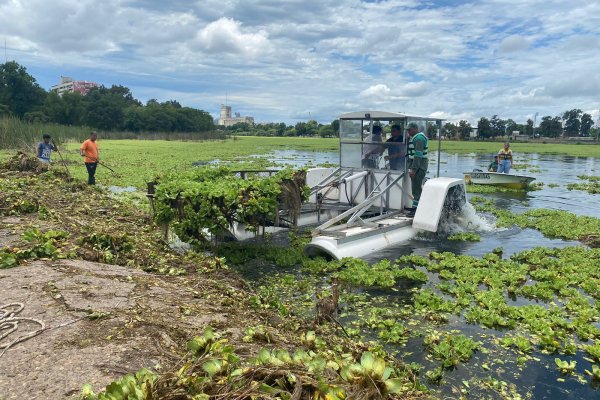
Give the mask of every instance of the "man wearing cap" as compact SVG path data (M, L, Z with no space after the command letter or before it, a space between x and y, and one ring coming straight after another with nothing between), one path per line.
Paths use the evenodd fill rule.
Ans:
M37 157L40 162L47 163L51 163L51 155L52 151L58 150L54 144L50 143L51 136L48 134L44 134L42 142L38 143L37 148Z
M362 160L362 166L365 168L378 168L378 158L384 150L382 146L382 136L381 138L382 129L380 125L375 125L372 129L372 134L368 136L363 145Z
M90 132L90 138L83 142L80 148L80 155L84 157L84 161L88 174L88 185L95 185L95 174L97 165L99 160L97 138L97 132Z
M411 213L415 212L418 205L422 190L423 181L428 169L428 140L424 133L418 131L418 125L413 122L408 125L408 134L410 138L408 145L408 171L411 178L413 199Z

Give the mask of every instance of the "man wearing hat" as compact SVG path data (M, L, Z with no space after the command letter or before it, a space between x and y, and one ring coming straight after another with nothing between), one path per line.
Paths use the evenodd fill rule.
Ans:
M49 134L44 134L42 142L38 143L37 148L37 157L40 162L47 163L51 163L51 155L52 151L58 150L54 144L50 143L51 137Z
M423 181L427 172L428 166L428 140L424 133L419 131L418 125L412 121L408 126L408 134L410 138L408 145L408 171L411 178L413 199L411 213L415 212L418 205L422 190Z

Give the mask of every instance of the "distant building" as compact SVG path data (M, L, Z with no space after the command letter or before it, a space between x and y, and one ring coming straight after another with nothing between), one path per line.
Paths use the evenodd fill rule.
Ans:
M253 125L254 123L254 117L248 116L240 116L240 113L235 113L235 116L232 116L232 110L231 106L221 105L220 116L218 121L218 125L221 125L226 127L231 126L237 123L247 123Z
M84 95L88 93L92 88L99 87L99 84L93 82L85 81L74 81L71 77L67 77L61 76L61 83L57 85L52 86L51 90L61 95L66 92L78 92Z

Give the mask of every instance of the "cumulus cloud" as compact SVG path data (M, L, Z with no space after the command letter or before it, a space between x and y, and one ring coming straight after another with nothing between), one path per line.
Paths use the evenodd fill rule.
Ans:
M517 52L525 50L529 47L529 41L526 37L519 35L512 35L502 40L499 47L499 51L503 53L508 53Z
M565 77L562 79L549 83L543 91L542 93L552 97L561 98L567 97L592 96L600 94L600 80L597 75L578 75Z
M242 32L242 23L229 18L222 18L209 24L197 34L197 45L208 53L213 54L226 53L254 57L269 50L269 43L267 33L263 30L248 33Z
M360 92L360 96L362 97L379 99L380 100L384 99L388 97L391 90L387 85L383 84L376 84Z
M411 82L404 85L402 87L400 90L401 96L412 97L417 97L422 96L428 93L432 87L432 84L429 82L421 81L419 82Z
M58 65L79 79L88 79L91 72L111 80L101 83L128 85L136 96L165 100L179 98L188 105L216 113L226 91L235 109L246 110L260 120L292 120L308 114L329 122L342 112L374 106L383 110L402 110L412 114L445 116L450 120L470 119L497 114L523 122L529 114L557 114L568 108L598 109L599 77L600 26L596 21L600 11L600 1L582 0L565 7L563 0L548 0L469 2L419 2L415 0L390 0L373 3L355 0L324 0L320 2L263 0L248 2L237 0L174 1L91 0L0 0L0 38L7 39L8 55L29 68L52 74L52 83L56 82Z

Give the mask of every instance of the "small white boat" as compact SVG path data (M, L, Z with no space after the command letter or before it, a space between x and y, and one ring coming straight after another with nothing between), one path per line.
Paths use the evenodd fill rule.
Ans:
M480 171L473 171L471 172L464 172L464 179L467 184L489 185L517 189L524 189L536 179L532 177L519 175Z

